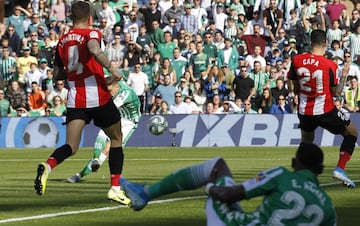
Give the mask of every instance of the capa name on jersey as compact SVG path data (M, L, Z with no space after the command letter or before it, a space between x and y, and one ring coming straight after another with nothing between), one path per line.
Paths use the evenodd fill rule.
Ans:
M308 59L303 59L303 65L307 65L311 64L317 67L318 67L319 63L319 60L316 60L312 58L306 58Z

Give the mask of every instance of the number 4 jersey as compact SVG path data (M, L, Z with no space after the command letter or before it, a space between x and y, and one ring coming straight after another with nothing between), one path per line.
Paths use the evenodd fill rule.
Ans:
M334 109L334 106L331 91L331 87L335 87L339 81L336 77L337 65L332 61L324 57L325 56L314 55L310 53L306 53L294 56L291 68L289 72L288 79L298 81L299 102L298 109L299 114L304 115L320 115L329 112Z
M291 172L283 167L277 167L259 173L257 177L244 182L245 194L247 199L265 195L262 203L254 214L263 225L274 225L278 226L285 225L306 225L310 226L321 225L331 226L336 225L336 214L330 198L319 186L316 175L308 170L300 170L295 172Z
M100 46L101 36L100 31L89 29L82 29L74 28L60 38L56 50L55 65L65 68L66 73L69 84L69 90L67 107L74 108L92 108L101 106L107 103L111 100L111 96L107 89L104 75L103 66L95 60L95 58L90 53L87 44L89 40L94 40L98 41Z

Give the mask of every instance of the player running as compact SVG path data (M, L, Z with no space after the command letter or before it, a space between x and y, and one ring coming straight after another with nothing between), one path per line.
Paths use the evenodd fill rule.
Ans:
M111 76L106 78L107 87L113 97L113 100L121 115L121 119L123 138L123 148L126 144L126 143L136 129L141 116L140 107L140 103L138 97L131 87L128 86L125 81L117 79L116 77ZM96 138L93 151L94 153L93 157L84 168L82 171L68 178L68 182L74 183L78 182L85 176L93 172L97 172L100 166L101 166L108 156L108 152L110 147L110 141L109 137L105 134L103 130L100 130ZM108 198L113 196L109 195L108 194Z
M123 157L121 123L121 116L113 101L110 93L107 89L103 68L105 68L114 76L121 78L122 76L110 62L100 47L101 37L101 32L94 29L89 29L89 23L91 20L90 6L87 2L81 1L74 1L71 7L71 16L74 26L70 31L62 36L59 40L56 50L54 65L54 80L67 79L69 84L69 90L67 106L66 129L66 144L56 149L48 159L46 163L40 163L37 169L37 173L34 183L35 192L40 196L45 194L48 176L51 171L58 165L70 156L75 154L79 147L82 133L84 126L94 119L94 125L99 127L110 137L111 143L109 153L109 162L111 187L109 193L114 194L121 204L129 205L130 201L120 189L120 178L122 171Z
M335 107L333 101L333 97L341 96L341 92L347 78L345 70L342 75L339 84L336 76L337 66L334 62L324 57L325 51L327 47L325 31L319 30L314 30L311 34L311 52L294 56L288 76L289 80L289 89L299 96L298 115L300 123L302 142L308 143L312 143L314 139L314 131L319 126L334 134L341 134L344 138L340 148L340 156L336 167L331 176L343 182L343 184L351 188L355 188L355 183L345 174L345 166L350 159L353 153L358 134L357 129L347 116Z
M197 189L205 184L208 197L205 207L208 226L216 226L280 225L336 225L336 213L330 198L319 185L317 177L323 170L323 151L315 145L301 143L292 161L293 173L283 167L275 167L259 173L256 177L237 185L236 184L226 163L222 158L214 158L205 162L175 171L154 184L148 186L132 183L122 178L122 185L127 195L131 200L131 205L134 210L142 210L150 200L160 196L184 190ZM259 196L264 196L262 203L255 212L247 213L243 212L238 201L254 198Z

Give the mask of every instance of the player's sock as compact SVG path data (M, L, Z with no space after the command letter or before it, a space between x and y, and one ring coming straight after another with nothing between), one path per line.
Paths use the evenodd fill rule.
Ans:
M111 147L109 153L109 165L111 177L111 185L114 186L120 186L119 180L120 182L120 176L122 172L124 157L123 151L122 147L114 147L116 148Z
M344 170L347 163L350 159L355 147L355 144L357 140L357 138L356 136L348 135L346 136L344 136L344 138L340 148L340 154L337 166L338 167Z
M347 163L350 159L351 157L349 153L345 152L340 152L339 159L337 164L337 168L338 167L344 170L345 170L345 167Z
M92 158L83 169L80 173L81 177L83 177L91 173L92 171L91 166L92 162Z
M147 187L147 193L151 199L163 195L172 193L178 191L193 189L200 187L204 185L209 182L211 173L215 165L219 158L214 158L214 159L195 165L185 168L179 170L172 173L160 181L154 184Z
M56 149L52 154L47 161L47 163L50 167L52 169L54 168L59 164L64 161L64 160L72 155L72 150L70 145L66 144Z
M99 164L102 165L106 159L107 157L108 156L103 153L101 153L98 159L99 160Z

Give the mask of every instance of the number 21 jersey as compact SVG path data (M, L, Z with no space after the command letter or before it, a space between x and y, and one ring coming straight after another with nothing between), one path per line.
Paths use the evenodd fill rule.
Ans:
M322 56L309 53L306 53L294 56L291 67L289 72L288 79L298 81L299 102L298 109L299 114L304 115L320 115L329 112L334 109L334 106L331 91L331 87L335 87L338 82L336 75L337 65L332 61Z
M55 60L55 65L64 65L69 85L69 90L67 107L74 108L92 108L101 106L109 102L112 98L106 87L104 72L101 64L96 61L94 57L90 53L87 46L87 42L90 40L95 40L100 43L101 39L101 35L100 31L89 29L82 29L74 28L60 38L57 47L57 52Z

